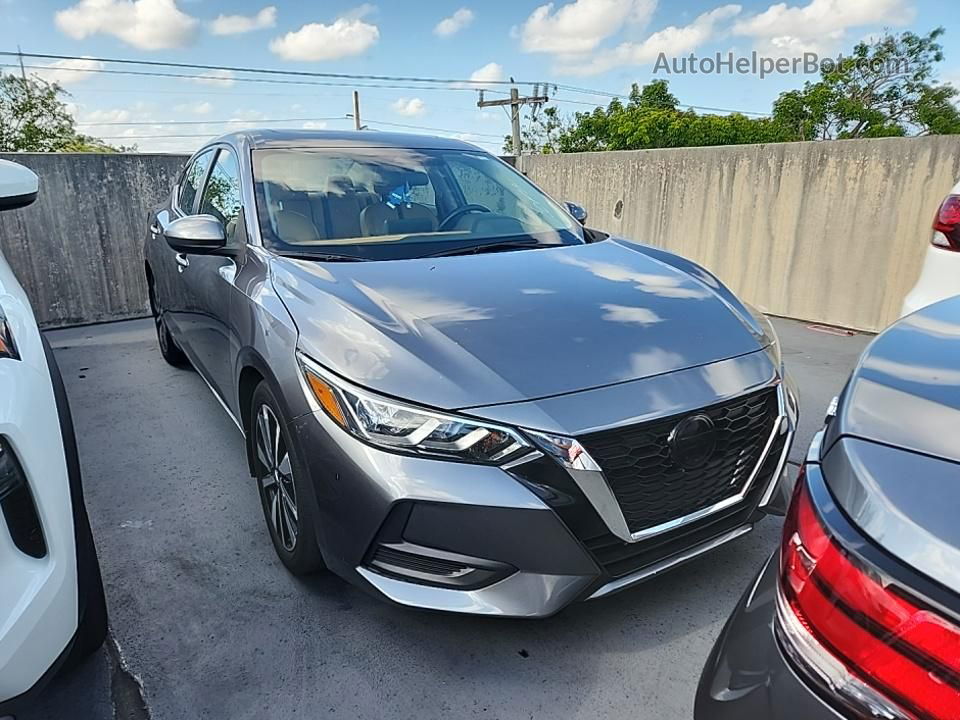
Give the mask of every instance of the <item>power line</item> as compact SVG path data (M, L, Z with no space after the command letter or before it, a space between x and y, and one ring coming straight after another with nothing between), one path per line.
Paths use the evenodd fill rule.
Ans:
M379 125L411 129L426 130L436 132L459 133L475 136L496 138L502 140L503 134L498 134L453 130L442 128L433 127L391 122L364 118L364 122Z
M329 117L293 118L279 119L249 119L237 118L226 120L170 120L148 121L93 121L75 122L76 126L157 126L180 125L212 125L246 123L271 123L328 121L345 119L344 116L331 116Z
M285 80L272 78L222 77L206 75L179 73L168 73L128 70L114 70L102 68L72 68L35 65L24 65L28 69L52 72L70 72L86 74L94 73L98 74L194 80L212 84L228 85L236 82L247 83L307 86L342 87L368 89L394 89L448 91L463 91L476 92L477 88L447 86L422 86L391 84L361 84L349 82L294 80ZM8 63L0 63L0 67L19 68L19 65Z
M136 140L159 139L182 138L212 138L211 134L207 133L203 134L173 134L151 135L129 135L97 136L97 139L108 140Z
M0 51L0 56L57 60L77 60L94 62L226 72L253 73L271 75L386 82L391 83L421 83L417 85L384 85L380 84L358 85L354 82L347 83L313 82L267 78L219 77L208 75L192 75L177 73L149 73L144 71L72 68L29 65L31 69L54 71L95 72L111 74L164 77L221 82L255 82L280 84L313 85L392 89L439 90L462 90L475 91L490 85L529 85L540 84L575 93L620 99L628 98L624 94L573 85L532 81L455 79L414 76L402 76L336 73L188 63L49 54ZM767 113L692 105L685 106L708 111L763 116ZM14 65L0 65L4 67L18 67ZM488 89L489 92L505 92ZM430 87L431 84L445 87ZM575 101L564 101L579 104Z
M510 80L487 80L434 78L413 76L372 75L272 69L237 66L230 66L127 59L92 57L0 51L0 56L33 58L55 60L80 60L95 62L217 71L253 73L276 75L330 78L350 80L361 80L395 82L409 82L443 84L466 84L477 87L488 85L511 85L516 83ZM532 84L525 81L518 84Z
M94 121L76 122L74 125L88 127L119 126L156 126L159 130L164 126L191 125L207 125L240 124L248 125L296 122L335 121L349 119L344 116L330 116L326 117L298 118L274 119L247 119L237 118L226 120L173 120L151 121ZM468 131L417 125L378 120L365 119L364 122L377 125L466 135L493 138L498 140L502 139L502 135L490 133ZM162 137L157 134L143 137ZM132 136L110 136L114 137L134 137ZM200 135L205 138L210 135Z
M704 111L732 114L736 113L746 115L766 117L771 113L766 113L754 111L736 110L706 106L690 105L680 104L684 107ZM570 104L574 104L591 107L603 107L598 103L594 102L574 100L562 98L552 97L550 101ZM611 99L625 99L627 96L619 96Z

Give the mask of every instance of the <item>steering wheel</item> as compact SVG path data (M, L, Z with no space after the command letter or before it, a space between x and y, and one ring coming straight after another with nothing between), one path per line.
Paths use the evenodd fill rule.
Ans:
M491 213L491 209L479 204L467 204L454 210L439 223L438 231L445 231L451 225L465 214L473 212Z

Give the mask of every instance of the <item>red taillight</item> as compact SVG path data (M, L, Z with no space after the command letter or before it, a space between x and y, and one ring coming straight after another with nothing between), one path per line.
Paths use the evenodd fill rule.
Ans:
M941 233L946 239L946 244L935 235L933 241L935 245L954 250L960 250L960 195L950 195L942 203L934 220L933 228L937 233Z
M885 580L882 575L846 552L826 533L802 477L785 523L781 555L780 589L783 600L803 628L825 652L833 656L850 674L906 711L906 715L947 720L960 719L960 627Z

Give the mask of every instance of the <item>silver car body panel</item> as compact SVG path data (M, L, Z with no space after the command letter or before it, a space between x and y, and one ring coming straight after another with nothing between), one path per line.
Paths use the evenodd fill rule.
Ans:
M304 383L296 352L300 351L331 373L371 392L518 428L570 436L682 414L785 382L782 368L763 325L715 278L697 265L661 250L612 238L591 244L454 257L355 263L313 262L282 257L263 246L252 179L252 151L261 147L437 146L477 150L459 141L385 134L285 133L254 131L225 136L206 146L235 153L242 181L244 245L229 255L191 255L185 268L162 238L162 228L184 214L175 202L178 188L151 220L146 246L146 261L175 338L240 429L248 427L252 387L262 379L270 384L297 443L305 449L320 516L317 541L330 569L401 604L494 615L544 616L595 590L604 572L544 491L526 475L536 465L562 483L566 471L537 451L504 467L451 462L388 451L363 443L328 418ZM509 563L518 571L481 590L455 590L402 581L370 570L368 555L390 514L404 506L427 506L474 520L490 517L505 524L492 534L515 539L501 552L523 558L485 556L483 547L463 548L457 531L436 548ZM578 513L636 546L655 533L624 534L623 518L604 478L580 478L573 491ZM706 542L615 583L623 588L713 546ZM535 556L522 554L531 520L556 540L556 546ZM797 415L790 391L774 432L793 433ZM657 535L720 510L716 507L658 530ZM764 505L774 497L770 486L761 494Z

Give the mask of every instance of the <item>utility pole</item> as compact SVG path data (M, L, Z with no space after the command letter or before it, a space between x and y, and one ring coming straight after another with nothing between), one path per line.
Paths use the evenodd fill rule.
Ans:
M361 124L359 92L356 90L353 91L353 115L355 123L355 130L360 131L362 128Z
M522 153L521 137L520 114L519 91L516 87L511 87L510 93L511 107L511 117L512 141L515 155L519 157Z
M25 68L24 64L22 50L18 44L17 49L18 49L19 63L21 71L22 79L24 83L25 87L27 87L27 77L25 72Z
M521 137L520 114L521 106L527 104L537 106L550 102L546 95L538 95L536 89L533 96L520 97L517 87L511 87L509 99L485 101L482 89L477 105L479 108L498 106L510 106L511 110L512 141L514 154L518 159L521 155Z

